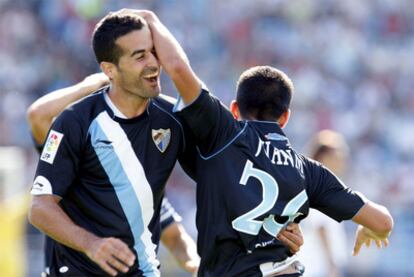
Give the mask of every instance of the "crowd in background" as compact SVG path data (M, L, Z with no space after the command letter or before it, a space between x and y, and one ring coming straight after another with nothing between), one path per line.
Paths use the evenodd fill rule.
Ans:
M343 134L350 146L350 158L349 171L345 179L355 189L361 191L370 198L389 207L397 222L390 249L375 255L373 264L354 262L355 267L348 270L352 273L356 271L374 275L399 276L414 274L414 247L408 247L414 234L414 214L410 208L414 205L414 69L414 11L411 0L381 0L359 1L301 0L293 1L271 0L199 0L187 1L173 0L115 1L93 0L48 1L32 0L0 0L0 146L16 145L26 150L28 158L27 180L31 180L36 160L25 114L26 109L32 101L50 91L70 85L99 70L90 45L91 33L97 21L109 11L127 7L152 9L182 44L188 55L194 69L210 90L227 104L233 99L237 78L246 67L262 64L275 66L288 73L296 87L292 105L292 117L285 131L296 149L306 151L307 140L318 130L330 128ZM194 222L194 187L179 170L172 178L167 193L176 208L184 214L185 222ZM162 86L163 92L174 96L176 92L168 79L164 76Z

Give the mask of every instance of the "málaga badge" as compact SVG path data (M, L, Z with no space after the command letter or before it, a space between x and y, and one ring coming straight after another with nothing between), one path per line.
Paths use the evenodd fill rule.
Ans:
M171 130L169 129L160 129L156 130L152 129L152 138L156 146L160 152L164 153L168 146L171 138Z

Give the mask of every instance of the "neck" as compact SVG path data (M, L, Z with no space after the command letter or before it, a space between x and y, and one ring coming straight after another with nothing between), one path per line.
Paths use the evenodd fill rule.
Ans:
M147 98L143 98L137 95L124 90L120 87L116 86L112 83L108 95L113 103L119 110L123 114L128 118L133 118L138 116L142 114L146 109L149 99Z

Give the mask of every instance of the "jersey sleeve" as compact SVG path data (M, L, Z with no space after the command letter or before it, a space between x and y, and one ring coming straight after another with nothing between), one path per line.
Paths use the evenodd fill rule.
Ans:
M202 89L201 93L194 102L182 108L182 101L179 99L175 108L175 111L188 126L194 136L197 145L202 155L207 156L211 155L223 148L227 144L237 135L240 130L240 123L234 119L230 111L215 97L206 90Z
M169 226L175 222L181 222L182 220L181 216L177 213L166 197L164 197L162 201L161 208L160 217L161 231L163 231Z
M339 222L351 219L360 209L365 203L364 199L360 194L345 186L339 178L334 175L331 171L316 161L308 160L307 165L309 174L309 178L307 181L307 192L310 203L310 207L318 210Z
M54 122L49 132L39 159L34 182L30 193L34 195L51 194L58 195L63 197L73 182L78 171L78 166L81 154L82 142L84 138L84 134L80 120L76 116L74 110L65 110Z

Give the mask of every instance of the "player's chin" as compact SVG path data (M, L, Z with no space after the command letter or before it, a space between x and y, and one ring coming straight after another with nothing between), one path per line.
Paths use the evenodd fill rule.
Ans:
M160 86L155 86L157 87L151 87L147 89L147 97L150 98L156 97L160 95L161 90Z

